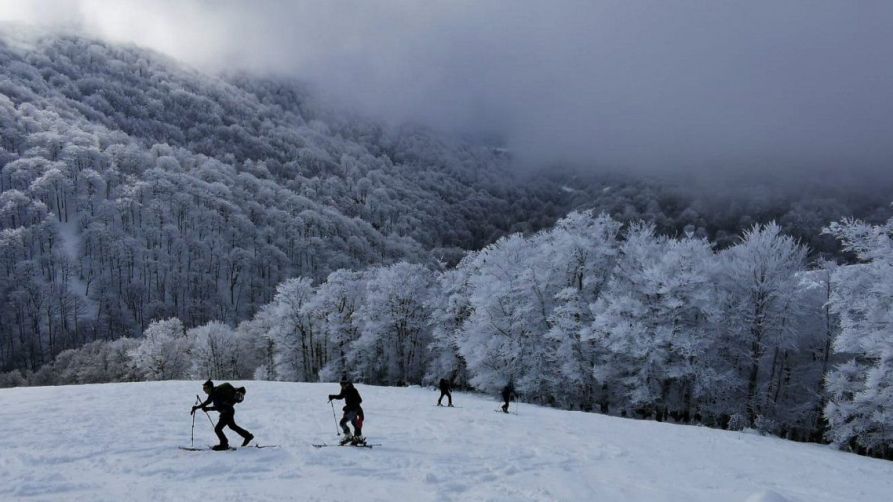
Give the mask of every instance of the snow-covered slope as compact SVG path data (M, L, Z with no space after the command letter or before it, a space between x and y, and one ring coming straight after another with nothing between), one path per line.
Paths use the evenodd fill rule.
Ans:
M427 389L359 386L367 416L365 433L376 448L312 448L311 443L336 441L334 420L325 395L338 391L337 385L245 381L247 400L237 407L236 422L254 433L260 443L282 445L277 449L241 449L235 452L183 451L176 447L190 444L190 407L201 385L197 382L164 382L8 389L0 391L0 500L397 500L513 500L686 501L883 501L893 493L893 464L812 445L753 435L517 405L517 414L494 413L499 403L483 397L456 393L456 408L434 407L438 393ZM206 416L196 415L195 445L213 445L214 436Z

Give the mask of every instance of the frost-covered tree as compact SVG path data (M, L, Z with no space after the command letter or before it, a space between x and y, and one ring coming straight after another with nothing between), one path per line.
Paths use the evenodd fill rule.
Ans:
M470 312L460 331L459 349L470 370L472 384L488 391L495 390L512 381L518 390L531 398L551 403L568 402L580 404L581 394L591 393L591 377L585 374L577 375L580 386L565 386L565 372L577 367L577 372L591 366L592 345L587 337L585 321L574 319L573 309L582 309L601 294L610 276L616 251L616 236L620 224L606 216L595 216L587 212L570 214L553 228L530 237L511 235L486 248L459 266L469 269L468 292ZM567 288L576 289L576 295L560 294ZM575 357L573 361L562 360L569 354Z
M175 318L151 322L144 333L139 345L133 349L129 353L135 367L142 377L149 380L161 380L184 379L188 377L192 368L191 349L191 344L181 321Z
M592 212L573 212L558 222L555 227L546 232L547 238L542 241L545 247L542 251L554 275L550 292L553 296L554 305L548 318L549 330L546 334L545 353L551 400L566 406L587 410L593 408L595 397L601 397L593 370L596 354L601 348L593 334L591 323L593 318L590 305L597 301L605 292L616 264L620 223L605 215L594 216Z
M263 306L253 319L241 322L236 329L237 336L239 341L240 361L244 364L245 378L250 377L259 380L278 380L276 369L276 360L277 348L275 340L272 335L272 328L275 321L270 313L268 306Z
M721 293L723 329L718 352L736 371L735 382L731 378L726 381L737 389L728 394L727 411L733 411L734 402L741 403L742 407L734 412L745 417L748 424L753 425L758 417L764 415L773 392L771 385L785 368L786 353L797 345L798 326L792 321L802 308L798 301L799 273L805 269L806 248L796 242L792 237L782 234L779 225L757 225L745 232L738 244L720 253L718 277Z
M325 282L319 286L309 308L317 322L321 336L319 350L320 380L325 381L337 381L354 373L348 355L351 346L360 336L357 313L363 302L366 278L364 274L345 270L337 270L328 276Z
M594 367L598 345L592 335L591 324L593 319L591 310L581 290L573 287L567 287L555 294L556 306L549 319L551 327L546 335L551 352L548 354L551 364L558 369L551 374L554 381L552 393L555 397L556 402L567 407L589 411L593 408L598 389L598 383L595 377Z
M547 330L547 313L545 302L551 300L541 288L542 271L533 260L534 246L521 235L514 235L501 239L479 252L470 263L463 263L474 271L470 279L469 302L473 310L463 325L459 344L460 353L467 363L471 374L470 383L477 388L493 392L509 382L515 382L524 377L529 377L521 391L526 392L537 391L542 383L543 372L529 373L529 366L544 365L544 360L531 357L534 353L539 354L541 338Z
M284 282L277 287L277 292L267 314L270 318L270 336L276 346L274 361L277 378L294 381L316 381L318 369L315 364L314 356L316 329L315 318L310 314L309 305L315 292L310 280L305 278L294 278Z
M57 357L52 366L54 384L82 384L132 381L141 377L137 372L129 353L139 346L139 340L128 338L122 338L111 341L97 341L89 343L77 349L71 349L61 352Z
M402 262L394 265L374 269L368 272L363 304L356 313L356 322L361 336L352 344L346 358L353 363L354 376L365 380L394 384L403 384L420 382L427 364L426 348L430 342L430 297L434 292L433 274L424 266Z
M893 335L893 225L893 218L883 225L870 225L854 220L846 220L830 225L828 232L841 240L845 248L857 254L864 263L836 269L833 276L833 291L830 301L830 310L840 317L840 332L833 344L833 351L847 361L831 370L826 383L829 400L825 408L825 415L828 422L828 437L836 444L864 449L871 453L885 456L893 452Z
M460 263L457 269L445 271L437 277L439 294L431 295L430 300L431 322L432 326L431 337L432 341L427 348L430 360L423 382L430 385L436 384L442 377L450 380L454 386L463 386L467 384L467 370L465 361L460 352L459 341L461 327L470 314L471 310L468 297L468 269ZM468 260L473 259L473 254L464 259Z
M664 418L670 413L684 418L695 412L695 402L715 380L706 361L713 342L711 335L716 312L716 293L711 282L712 252L705 240L689 239L676 240L656 235L653 226L637 224L627 229L608 290L594 305L593 335L606 350L596 365L595 372L621 410Z
M196 379L233 379L240 378L243 374L240 363L240 348L235 330L223 323L213 321L201 326L187 330L186 335L190 342L192 366L189 374Z

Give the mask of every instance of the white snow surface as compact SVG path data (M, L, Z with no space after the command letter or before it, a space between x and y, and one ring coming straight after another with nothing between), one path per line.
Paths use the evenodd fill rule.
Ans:
M183 381L5 389L0 392L0 500L174 501L186 500L461 501L472 500L675 501L887 501L893 492L893 462L861 457L813 444L800 444L771 437L513 404L517 414L494 412L500 403L484 396L454 392L455 408L434 406L439 393L418 387L395 388L358 385L366 415L364 431L370 443L382 444L372 449L347 447L313 448L312 443L337 441L334 419L326 394L339 392L339 385L246 381L247 399L237 406L236 422L253 433L260 444L279 444L281 448L189 452L176 447L190 445L190 409L202 383ZM207 417L199 411L195 421L195 446L210 446L216 440ZM226 429L232 444L240 444L238 435Z

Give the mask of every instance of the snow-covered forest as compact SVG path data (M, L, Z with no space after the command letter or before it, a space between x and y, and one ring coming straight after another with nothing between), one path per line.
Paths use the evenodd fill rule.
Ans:
M445 377L464 387L492 394L511 381L524 400L569 409L734 429L751 428L797 440L826 441L869 455L893 457L893 220L886 204L798 195L771 202L738 200L720 210L689 192L655 187L646 180L582 177L565 173L519 176L512 171L510 151L446 137L419 127L392 127L323 106L301 84L233 75L217 78L186 69L153 52L77 38L4 32L0 44L0 371L0 386L204 378L327 381L345 376L370 384L429 384Z

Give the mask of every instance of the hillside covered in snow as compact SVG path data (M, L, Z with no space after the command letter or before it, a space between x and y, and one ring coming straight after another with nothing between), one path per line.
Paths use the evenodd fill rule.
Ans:
M333 271L391 264L401 260L433 266L457 263L467 251L479 249L512 232L530 232L545 228L576 207L608 212L622 222L648 220L663 234L680 235L685 229L725 247L735 242L739 231L754 222L778 219L784 230L810 242L819 251L837 250L837 240L817 235L823 224L850 213L884 219L886 200L803 199L762 187L749 195L711 202L662 179L660 184L601 174L575 175L553 166L534 177L520 176L509 151L414 126L392 126L324 104L306 85L294 81L263 79L242 74L207 75L143 48L4 25L0 29L0 291L0 370L36 370L63 351L96 340L140 335L153 320L175 316L191 327L216 319L234 325L251 317L274 297L276 285L298 275L319 283Z
M178 446L189 446L192 422L188 411L201 382L168 382L0 389L0 422L5 426L0 441L0 500L166 501L171 500L439 500L590 500L635 502L722 501L885 501L893 489L893 464L810 444L799 444L759 435L555 410L522 404L513 406L513 414L494 413L499 403L486 396L455 393L455 408L435 407L437 393L429 389L359 386L366 412L365 433L374 449L346 447L314 448L311 443L336 443L335 424L325 395L337 391L337 384L242 382L248 390L245 402L237 406L236 422L255 434L258 443L280 445L269 449L246 448L231 452L183 451ZM207 418L199 412L195 421L195 445L212 445L215 439Z
M241 321L271 299L275 285L292 275L321 279L338 268L391 263L401 259L425 263L459 260L463 249L475 249L510 231L535 229L555 221L548 193L511 181L506 154L445 138L419 128L394 128L325 108L298 83L203 75L149 50L0 26L0 230L0 256L19 271L3 271L3 277L25 288L53 285L54 308L63 311L47 342L50 356L93 337L141 332L153 317L175 315L198 322L214 318ZM0 365L39 364L41 357L25 346L9 356L0 353ZM3 286L0 297L4 305L15 304L15 292ZM36 270L25 262L42 261L54 272Z

